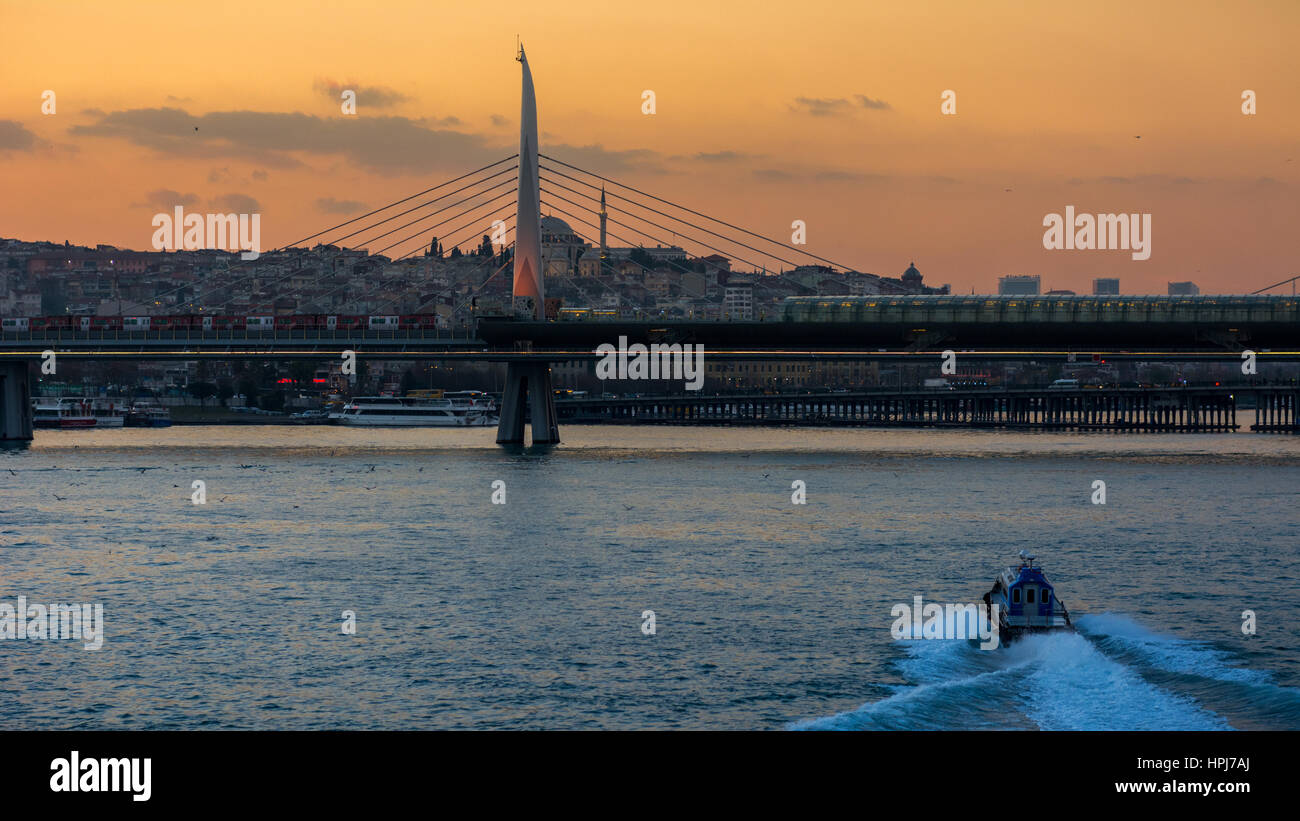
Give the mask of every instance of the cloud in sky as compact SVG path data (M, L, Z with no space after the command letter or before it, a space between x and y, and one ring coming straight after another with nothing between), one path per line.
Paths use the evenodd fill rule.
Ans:
M340 157L362 170L388 175L417 174L438 170L474 168L487 165L514 153L516 145L493 136L430 126L426 122L398 116L325 118L301 113L258 112L242 110L191 114L178 108L145 108L107 112L89 124L72 126L68 133L75 137L116 138L177 158L238 159L278 168L301 167L305 157ZM554 142L546 147L547 153L584 168L606 172L631 171L665 174L660 153L647 149L608 149L599 144L576 146Z
M864 94L855 94L852 101L846 98L818 98L798 96L790 107L791 111L817 117L836 117L849 115L856 108L885 111L892 110L892 106L883 99L874 99Z
M293 167L302 165L299 155L338 155L363 169L387 174L418 173L440 168L484 165L510 153L508 147L491 145L484 136L426 126L417 121L397 116L324 118L309 114L244 111L227 111L193 115L177 108L148 108L108 112L92 124L73 126L69 132L72 136L118 138L169 155L186 158L239 158L275 167Z
M865 95L857 94L855 98L861 107L869 109L880 110L892 110L892 106L887 102L882 99L873 99Z
M791 110L800 113L804 113L817 117L828 117L837 116L847 113L850 107L849 101L842 98L812 98L800 96L796 98L794 104L790 106Z
M863 173L836 169L829 169L816 172L812 175L814 180L822 182L838 182L842 181L861 182L878 182L890 179L889 175Z
M197 204L200 199L193 193L181 193L171 189L157 189L147 193L143 202L132 203L132 207L148 207L158 209L170 210L178 206L188 207Z
M602 173L629 171L658 174L668 173L661 163L662 157L658 152L648 149L635 149L617 150L607 149L599 144L591 144L583 146L574 146L561 143L550 146L544 146L543 152L574 165ZM565 173L573 173L566 168Z
M36 146L38 141L35 135L19 122L10 120L0 120L0 151L9 150L20 150L24 151L33 150Z
M355 92L358 109L363 108L389 108L411 100L412 98L386 86L366 86L351 81L342 83L327 79L317 79L314 84L314 91L335 102L341 102L343 90L351 90Z
M824 183L843 182L866 183L885 183L903 178L887 174L873 173L828 167L801 167L799 168L759 168L751 172L754 178L763 182L786 182L790 181Z
M261 211L260 203L253 197L239 193L228 193L214 198L209 202L213 207L222 212L232 212L242 214L253 214Z
M713 163L723 163L736 162L755 158L755 155L729 150L722 150L715 152L699 152L694 155L693 159L704 162Z
M350 214L365 210L367 207L364 203L353 200L339 200L332 197L326 197L316 199L316 206L319 211L330 214Z

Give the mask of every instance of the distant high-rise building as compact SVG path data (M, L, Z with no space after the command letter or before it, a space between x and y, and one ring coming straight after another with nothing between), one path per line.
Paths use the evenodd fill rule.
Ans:
M1168 295L1175 296L1200 295L1200 291L1198 287L1194 282L1188 281L1182 282L1168 282Z
M723 309L732 319L753 320L753 288L748 285L729 285L725 287Z
M1117 278L1095 278L1093 281L1093 295L1120 295L1120 280Z
M999 278L998 293L1002 295L1040 295L1041 284L1039 275L1010 275Z

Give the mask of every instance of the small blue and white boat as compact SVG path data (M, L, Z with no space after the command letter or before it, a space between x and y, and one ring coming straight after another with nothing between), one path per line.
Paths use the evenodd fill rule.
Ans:
M1006 567L995 581L993 588L982 597L986 606L997 604L999 608L999 631L1007 642L1026 633L1074 629L1067 609L1056 595L1053 587L1047 580L1040 567L1034 567L1035 556L1022 550L1019 554L1022 561L1018 568Z

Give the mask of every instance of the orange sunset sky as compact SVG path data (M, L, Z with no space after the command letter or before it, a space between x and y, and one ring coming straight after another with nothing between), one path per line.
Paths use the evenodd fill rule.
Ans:
M152 215L179 203L198 211L255 209L262 214L262 247L276 247L517 151L520 82L514 35L522 35L537 86L542 151L786 242L794 219L808 223L808 250L859 270L896 277L913 259L929 284L951 283L958 293L993 291L1000 274L1041 274L1044 287L1088 292L1095 276L1119 276L1126 293L1163 293L1169 280L1194 279L1205 293L1251 291L1300 272L1300 46L1300 2L1006 2L706 2L384 2L268 0L61 2L0 0L0 236L149 249ZM1139 262L1123 251L1047 251L1042 246L1044 216L1071 205L1081 212L1150 212L1153 254ZM336 87L360 89L357 117L343 116ZM957 92L956 116L939 113L944 89ZM1257 115L1241 113L1244 89L1257 93ZM657 114L640 113L645 88L657 96ZM56 92L56 114L41 114L42 92Z

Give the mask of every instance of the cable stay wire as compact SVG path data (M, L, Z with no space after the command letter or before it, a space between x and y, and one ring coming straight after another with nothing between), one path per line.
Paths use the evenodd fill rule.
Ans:
M645 218L637 217L636 218L674 234L676 236L683 236L688 240L704 247L722 254L729 254L730 257L751 266L766 269L768 266L757 263L706 243L693 237L677 232L673 232L672 229L659 225ZM610 221L648 237L659 243L660 239L644 232L640 231L633 227L612 218L606 218ZM546 192L551 196L553 196L579 208L584 207L552 192ZM622 237L614 236L621 241L626 242L628 241ZM548 186L554 183L547 181ZM764 253L759 250L760 255ZM767 257L771 255L763 254Z
M432 226L427 227L415 233L393 243L378 251L375 255L381 255L386 251L429 233L440 226L457 218L490 204L495 200L514 194L514 190L505 192L483 203L473 206L458 214L448 218ZM506 202L500 204L486 214L478 216L473 220L458 228L449 230L446 236L453 236L463 230L470 225L480 224L482 220L488 219L504 209L511 207L512 203Z
M375 257L381 256L383 252L421 237L439 227L443 224L489 203L484 203L472 207L441 222L434 226L428 227L394 243L370 256ZM485 215L481 215L461 226L448 232L447 237L454 237L461 231L468 227L475 226L475 231L468 236L473 236L478 233L477 226L485 219L489 218L509 206L508 202L497 206L494 210ZM388 261L392 263L404 260L423 249L424 245L422 240L421 244L404 254ZM315 298L323 299L344 288L351 287L352 282L346 282ZM497 197L505 196L511 192L506 192ZM266 303L256 303L261 305Z
M590 298L586 293L577 283L578 279L594 279L596 283L614 295L622 305L640 313L646 312L646 308L631 301L622 292L605 282L599 277L582 278L564 277L570 280L573 285ZM634 260L628 260L648 274L654 271L650 268ZM591 243L590 239L579 232L574 231L575 235Z
M421 314L426 306L442 298L456 295L454 291L442 290L427 297L415 305L413 309L406 313L413 314ZM474 288L469 296L453 306L453 316L467 300L477 295L478 291L499 274L511 262L508 260L485 280ZM383 309L391 305L395 307L399 297L390 299L378 304L382 307L374 309L377 313L383 314ZM472 270L479 270L489 261L497 259L499 255L495 254L486 259ZM503 249L513 247L513 243L507 244Z
M815 259L846 271L855 271L854 267L841 264L788 244L770 238L744 228L654 195L613 179L586 170L545 154L538 154L542 158L609 183L695 215L772 244L805 256ZM590 185L584 181L571 178L580 183ZM552 173L562 173L552 169Z
M454 203L449 204L426 215L392 229L384 233L368 238L361 242L355 243L355 247L359 248L419 222L481 196L494 189L509 184L515 183L515 179L506 179L496 184L477 192ZM387 219L356 231L330 244L337 244L343 240L368 231L388 221L428 206L438 200L433 200L402 212ZM436 199L441 199L474 186L467 186ZM474 184L478 185L487 181L484 180Z
M444 224L491 203L494 199L499 199L512 193L513 192L504 192L485 203L482 203L471 206L432 226L427 227L396 242L375 253L370 255L374 257L381 256L385 251L403 244L434 230ZM276 278L262 287L261 290L280 284L285 280L297 274L297 271L290 271L285 274ZM410 225L437 214L446 209L445 208L426 217L418 219L404 226L392 230L381 236L385 236ZM233 293L230 298L222 303L215 303L218 305L224 305L235 300ZM496 208L494 212L490 212L488 216L505 207L510 203L504 203ZM267 304L265 302L258 302L257 305ZM231 283L229 287L233 287L234 283Z
M455 294L454 290L450 291L445 290L437 293L428 299L418 303L413 313L420 313L420 308L441 297ZM471 298L498 274L499 269L472 290L469 298ZM471 270L471 272L479 270L490 260L495 258L499 255L495 253L491 256L486 258ZM384 306L396 304L401 297L399 296L387 300L379 304ZM513 241L504 245L499 253L504 254L506 249L513 247ZM418 251L418 248L394 260L399 261ZM515 230L513 225L506 229L504 233L508 234ZM507 265L512 260L507 260Z
M360 216L291 243L286 246L282 246L279 250L300 245L325 234L379 213L395 206L432 192L438 189L465 179L500 164L516 159L520 155L516 153L507 157L460 176L394 202Z
M596 276L596 282L611 292L629 307L638 311L644 310L643 306L638 306L625 298L622 293ZM552 209L590 227L595 227L580 218L551 204ZM597 245L590 238L578 231L571 228L574 234L593 246ZM629 259L628 261L636 265L647 273L653 273L652 269L637 261Z
M560 213L581 224L598 231L599 229L597 225L560 207L548 202L546 207L550 210ZM573 233L580 238L585 240L594 248L599 249L599 243L588 238L575 230ZM627 239L616 233L607 231L607 235L622 242L628 242ZM641 265L648 272L654 270ZM552 196L554 196L544 190L542 193Z
M549 202L546 208L564 215L575 221L592 229L598 231L598 225ZM595 249L599 250L599 243L575 230L574 234L588 243ZM627 239L616 233L607 231L607 235L622 242L628 242ZM628 259L642 268L647 272L653 272L653 270L634 260ZM554 196L547 192L543 191L544 194Z
M1300 275L1297 275L1252 292L1250 295L1258 295L1277 287L1300 280Z
M467 296L453 306L453 314L476 297L483 288L504 270L512 264L513 257L507 259L491 274L482 282L475 286ZM435 299L448 293L444 291L421 303L417 306L416 314L419 309ZM501 254L514 247L514 241L502 246ZM494 259L495 255L486 259L472 270L481 269L488 259Z
M466 235L464 239L458 240L452 245L453 249L458 248L462 242L468 243L472 241L476 236L480 238L485 234L490 237L495 228L491 228L486 232L480 232L480 229L475 228ZM421 247L417 247L411 251L394 258L393 261L399 261L408 258L410 255L419 251ZM514 213L506 215L501 221L503 225L510 220L514 218ZM467 256L475 252L472 250L469 252L462 252L462 256ZM455 236L455 230L446 236L449 238ZM510 226L505 233L507 233L514 230L514 226ZM502 205L496 210L500 210L506 206ZM491 212L488 216L493 216Z
M481 283L472 290L470 294L453 306L453 315L467 304L471 302L482 290L490 282L513 264L513 257L508 259ZM505 249L513 249L515 244L513 241L502 250L503 254Z
M298 247L306 242L357 222L396 206L460 181L518 157L517 153L510 156L388 204L376 209L270 251L260 252L259 257L294 250L305 253L308 249ZM254 269L253 273L222 284L225 289L257 276L256 268L258 260L242 260L232 265L228 264L225 272L228 276L232 271L252 265ZM155 293L150 297L156 301L192 287L190 282ZM192 306L195 300L190 300L186 304ZM490 179L494 174L485 179Z
M786 259L692 223L635 202L617 194L611 194L616 198L682 223L690 227L720 238L725 242L751 250L767 258L778 261L797 268L801 263ZM669 232L676 236L683 236L698 244L759 269L768 270L773 266L753 262L740 256L732 251L717 248L678 230L662 225L638 214L623 210L628 216ZM586 197L594 201L598 201L595 197L572 189L551 179L542 180L550 185L557 185L577 195ZM660 239L623 223L617 223L658 242Z

